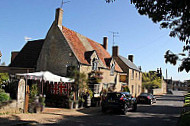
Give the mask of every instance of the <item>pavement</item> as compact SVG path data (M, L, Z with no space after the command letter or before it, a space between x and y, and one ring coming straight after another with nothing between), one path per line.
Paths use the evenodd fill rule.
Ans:
M177 92L177 93L173 95L169 95L159 96L157 98L157 103L156 103L152 105L148 105L138 104L138 108L136 112L128 112L127 115L121 115L120 113L109 111L105 114L101 112L101 108L99 107L94 107L76 110L72 110L59 108L46 108L44 112L43 113L35 114L22 114L4 115L0 115L0 125L4 126L11 125L50 125L55 126L53 125L75 126L176 126L179 119L182 108L184 103L183 102L183 93Z

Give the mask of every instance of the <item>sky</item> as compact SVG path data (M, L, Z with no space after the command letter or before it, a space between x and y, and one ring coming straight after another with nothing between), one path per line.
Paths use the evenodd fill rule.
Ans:
M178 41L178 39L169 37L169 30L165 29L160 29L159 24L155 24L146 16L140 16L134 6L130 4L130 0L118 0L113 3L107 3L103 0L70 0L70 2L63 5L64 14L63 15L63 25L97 42L102 43L104 36L107 36L109 40L108 45L108 52L112 55L113 38L111 32L117 32L119 33L117 37L115 37L115 45L119 46L119 54L126 57L130 54L134 54L134 62L137 66L141 66L143 72L147 72L151 70L156 70L161 67L165 78L166 68L168 72L168 78L172 78L175 80L185 80L190 79L189 73L183 72L178 73L178 68L180 64L178 64L175 66L165 63L164 56L165 52L170 49L173 52L178 53L182 51L183 43ZM7 66L10 62L11 56L11 51L20 51L25 44L26 44L25 37L33 38L30 40L44 39L50 27L54 20L55 16L55 9L61 6L61 0L0 0L0 49L3 55L0 63L5 62Z

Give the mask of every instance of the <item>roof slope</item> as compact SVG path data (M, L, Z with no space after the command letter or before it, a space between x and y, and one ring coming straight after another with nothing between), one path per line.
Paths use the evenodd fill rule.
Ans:
M12 62L9 66L11 67L15 67L30 68L36 68L38 58L40 54L44 41L44 39L42 39L40 40L28 41L19 53Z
M140 71L140 69L132 62L126 58L122 56L119 55L118 57L130 68L135 70Z
M109 65L108 67L105 59L111 58L110 54L104 49L102 45L82 35L63 26L62 29L63 34L70 46L80 63L90 65L86 58L85 57L86 52L92 51L95 50L100 60L100 65L101 63L102 67L110 69ZM118 64L116 62L115 70L121 72L123 72L122 71Z

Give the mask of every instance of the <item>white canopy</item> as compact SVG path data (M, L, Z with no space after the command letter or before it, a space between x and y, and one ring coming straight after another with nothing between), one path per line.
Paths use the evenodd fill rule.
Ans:
M28 73L18 74L15 75L19 76L23 76L27 79L41 80L53 82L74 82L74 79L63 77L56 75L48 71L42 71L40 72Z

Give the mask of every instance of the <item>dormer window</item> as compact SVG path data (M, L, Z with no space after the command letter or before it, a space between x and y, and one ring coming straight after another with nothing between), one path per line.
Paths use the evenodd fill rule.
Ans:
M110 75L113 76L114 75L115 67L115 63L112 63L111 66Z
M92 62L92 70L95 71L97 70L98 66L98 62L96 58L94 58Z

